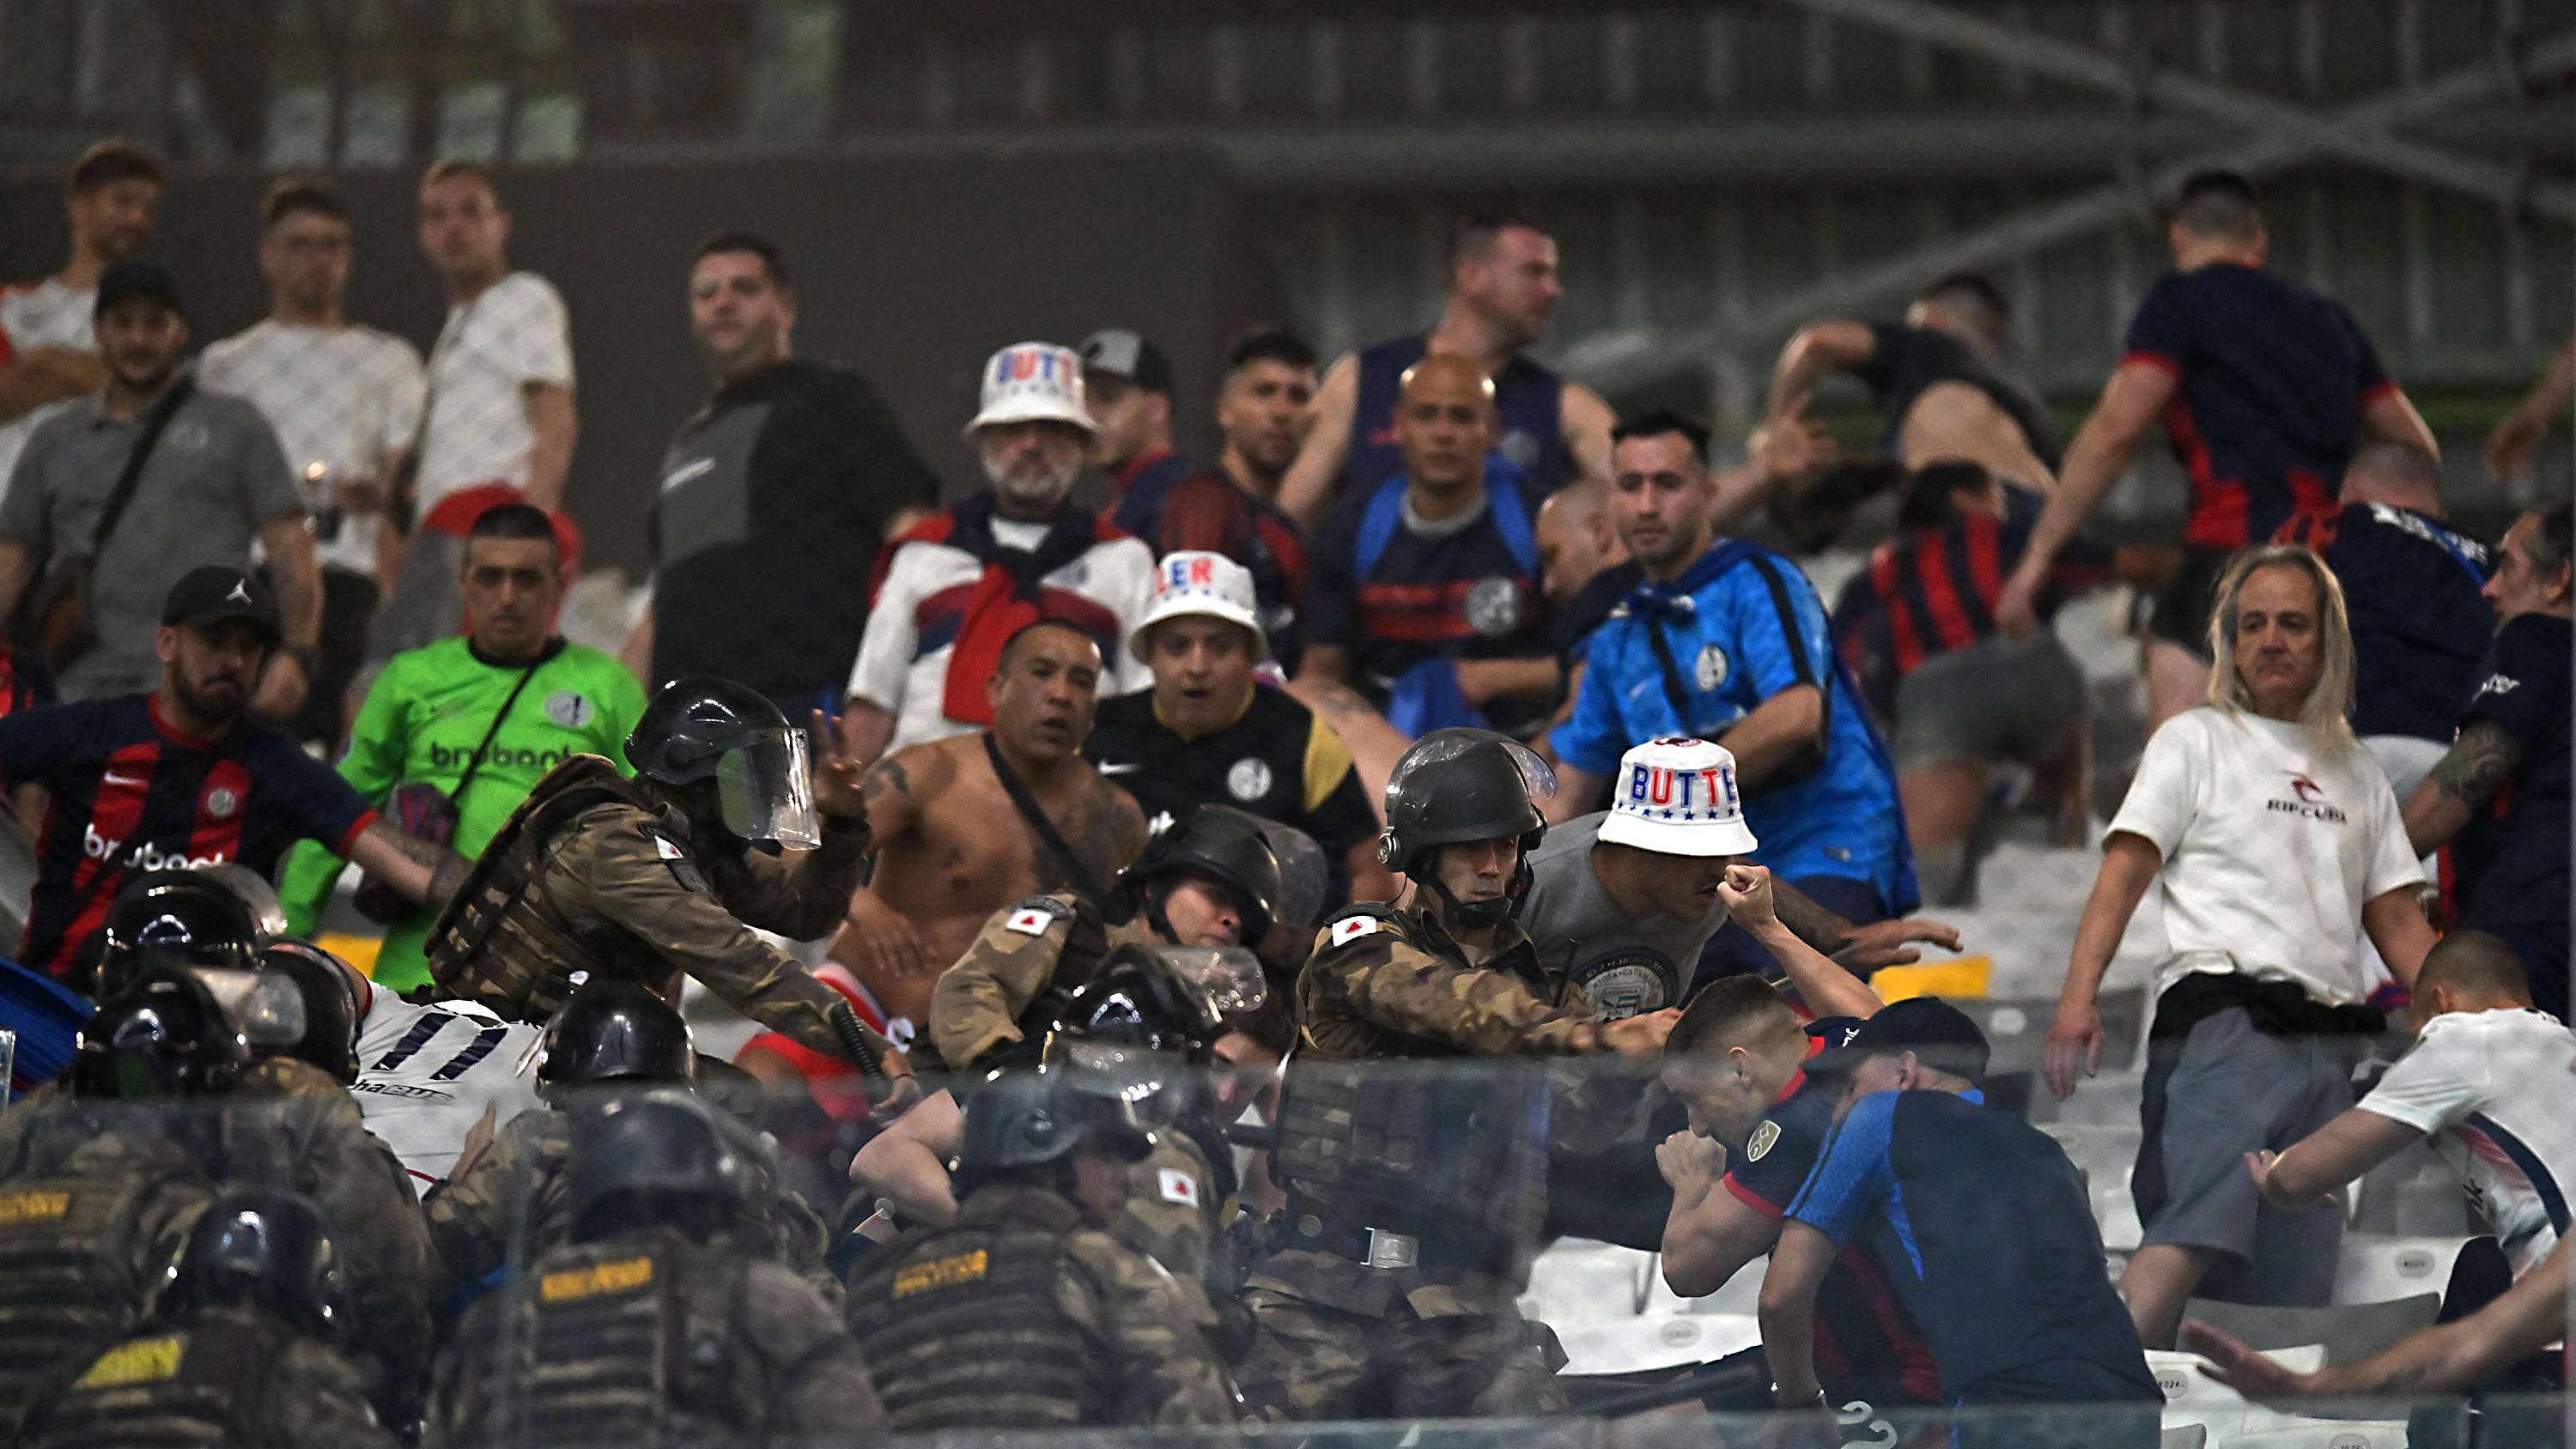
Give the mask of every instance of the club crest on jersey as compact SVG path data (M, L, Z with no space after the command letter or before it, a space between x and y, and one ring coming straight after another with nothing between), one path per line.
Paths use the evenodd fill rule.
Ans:
M1775 1146L1780 1136L1781 1130L1775 1120L1765 1119L1759 1122L1748 1139L1746 1153L1747 1161L1758 1162Z
M1694 661L1694 679L1701 691L1714 691L1723 685L1730 672L1728 656L1720 646L1714 643L1703 644Z
M1274 783L1274 775L1268 763L1256 756L1248 756L1237 761L1229 769L1226 780L1228 790L1237 800L1248 803L1257 801L1269 793Z
M595 716L595 708L585 695L573 690L562 690L553 693L545 700L544 711L550 721L564 728L579 728L589 723Z
M1479 580L1469 588L1463 602L1463 612L1471 628L1484 637L1493 638L1507 634L1520 623L1522 614L1520 591L1515 580L1500 575Z
M207 794L205 801L205 810L210 817L219 820L229 819L236 813L239 803L237 794L229 788L218 787Z

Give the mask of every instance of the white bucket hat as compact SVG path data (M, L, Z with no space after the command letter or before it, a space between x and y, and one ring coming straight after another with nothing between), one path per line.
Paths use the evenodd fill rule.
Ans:
M1743 819L1735 758L1726 748L1698 738L1662 738L1627 750L1612 781L1612 807L1596 838L1660 854L1694 857L1750 855L1759 845Z
M1098 426L1084 405L1081 360L1071 349L1045 342L1022 342L994 352L982 372L980 410L964 430L969 441L984 426L1036 420L1061 421L1095 433Z
M1148 631L1164 620L1179 617L1211 617L1238 625L1252 633L1255 662L1267 656L1267 640L1259 623L1254 585L1249 569L1220 553L1181 549L1168 554L1157 564L1154 592L1149 608L1128 636L1128 649L1139 662L1147 662Z

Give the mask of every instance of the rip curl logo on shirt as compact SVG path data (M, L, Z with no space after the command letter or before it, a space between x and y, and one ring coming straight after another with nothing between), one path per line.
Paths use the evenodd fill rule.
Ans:
M1764 1119L1756 1125L1747 1142L1746 1157L1749 1162L1758 1162L1775 1146L1781 1134L1781 1129L1774 1120Z
M1267 762L1257 757L1246 757L1234 762L1226 776L1227 789L1237 800L1247 803L1258 801L1269 793L1274 783L1274 774Z
M2286 814L2336 825L2345 824L2348 818L2343 810L2327 801L2325 789L2303 773L2292 771L2287 773L2295 800L2274 799L2267 802L2267 810L2273 813Z
M219 787L209 792L205 801L206 812L212 818L219 820L230 819L236 812L240 803L236 794L232 789Z
M1478 634L1490 638L1506 635L1520 623L1522 612L1520 592L1516 581L1506 577L1494 576L1478 580L1468 591L1463 602L1463 611L1469 624Z
M1714 642L1703 645L1694 659L1694 680L1701 691L1714 691L1721 687L1730 674L1730 662L1724 650Z
M585 726L595 717L596 711L591 701L578 691L566 689L552 693L545 701L544 711L549 720L559 726L570 729Z

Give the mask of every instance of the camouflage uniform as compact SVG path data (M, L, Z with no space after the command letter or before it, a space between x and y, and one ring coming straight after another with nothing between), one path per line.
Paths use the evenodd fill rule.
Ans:
M524 1291L502 1290L477 1301L439 1365L428 1417L428 1443L645 1444L836 1441L876 1435L885 1418L867 1365L834 1308L797 1276L722 1236L700 1244L667 1227L656 1227L550 1250L533 1262ZM509 1424L492 1422L502 1391L494 1373L504 1344L510 1356Z
M0 1128L0 1180L104 1172L110 1163L161 1156L175 1144L220 1186L264 1187L311 1197L343 1235L353 1308L364 1327L364 1350L386 1370L377 1402L390 1408L404 1403L431 1348L428 1303L430 1247L417 1196L392 1150L365 1130L355 1101L336 1081L302 1061L271 1057L254 1063L226 1095L149 1105L87 1103L67 1098L9 1112ZM169 1114L170 1121L155 1127L144 1114Z
M131 1338L100 1355L51 1402L30 1444L36 1449L123 1449L136 1444L192 1443L257 1445L265 1449L391 1449L395 1442L369 1409L363 1378L355 1366L328 1346L299 1334L278 1317L254 1305L211 1308L172 1328Z
M1553 1374L1564 1360L1549 1329L1519 1317L1513 1300L1544 1211L1544 1146L1507 1112L1485 1173L1474 1181L1484 1204L1423 1203L1415 1220L1359 1200L1331 1170L1292 1171L1301 1147L1350 1150L1316 1142L1298 1114L1319 1066L1409 1058L1562 1057L1608 1052L1602 1023L1579 987L1543 972L1529 937L1514 923L1500 927L1491 959L1474 966L1433 909L1361 906L1323 927L1298 986L1299 1031L1274 1172L1290 1190L1290 1205L1245 1295L1258 1335L1240 1374L1248 1403L1270 1417L1300 1419L1527 1414L1563 1409L1567 1401ZM1431 1099L1447 1084L1417 1078L1400 1081L1344 1070L1338 1078L1350 1093L1406 1104ZM1372 1226L1419 1234L1419 1261L1409 1266L1368 1267L1364 1246ZM1490 1252L1456 1253L1467 1240L1491 1244Z
M1042 1030L1064 996L1085 983L1108 953L1124 944L1154 944L1153 935L1141 917L1119 925L1108 924L1097 908L1070 891L1031 896L992 915L970 948L940 976L933 990L927 1034L940 1059L952 1069L965 1070L997 1047L1024 1040L1035 1029Z
M691 820L599 757L578 754L547 776L497 835L467 883L431 928L428 963L441 992L477 1002L508 1019L542 1021L570 994L575 971L614 972L659 987L675 968L703 983L736 1010L808 1048L841 1059L848 1054L831 1016L843 1000L796 961L754 935L753 926L798 940L817 938L840 925L871 841L865 819L825 819L822 846L799 857L774 858L756 850L703 855L693 846ZM891 1063L893 1050L879 1038L873 1044Z
M1087 1223L1081 1209L1061 1195L1028 1183L993 1182L969 1194L951 1226L914 1228L865 1260L848 1296L852 1326L876 1371L891 1427L897 1434L955 1428L1189 1427L1230 1424L1239 1416L1236 1399L1207 1336L1213 1316L1196 1289Z
M566 1166L571 1146L571 1119L559 1110L533 1109L520 1113L493 1135L489 1150L421 1204L435 1256L437 1300L485 1277L506 1264L516 1199L523 1173L527 1184L527 1254L533 1257L569 1240L573 1226ZM822 1266L830 1232L802 1197L771 1180L749 1211L760 1219L746 1228L757 1248L835 1300L841 1287Z

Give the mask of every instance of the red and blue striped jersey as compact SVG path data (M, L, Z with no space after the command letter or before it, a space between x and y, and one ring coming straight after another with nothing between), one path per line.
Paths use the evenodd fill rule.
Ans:
M38 870L21 963L59 978L70 972L124 880L143 871L238 862L263 876L272 876L281 853L298 840L312 837L344 855L376 813L334 770L307 755L287 731L245 720L215 739L184 735L166 723L149 695L128 695L31 710L0 718L0 774L10 786L41 784L51 797L38 834Z

